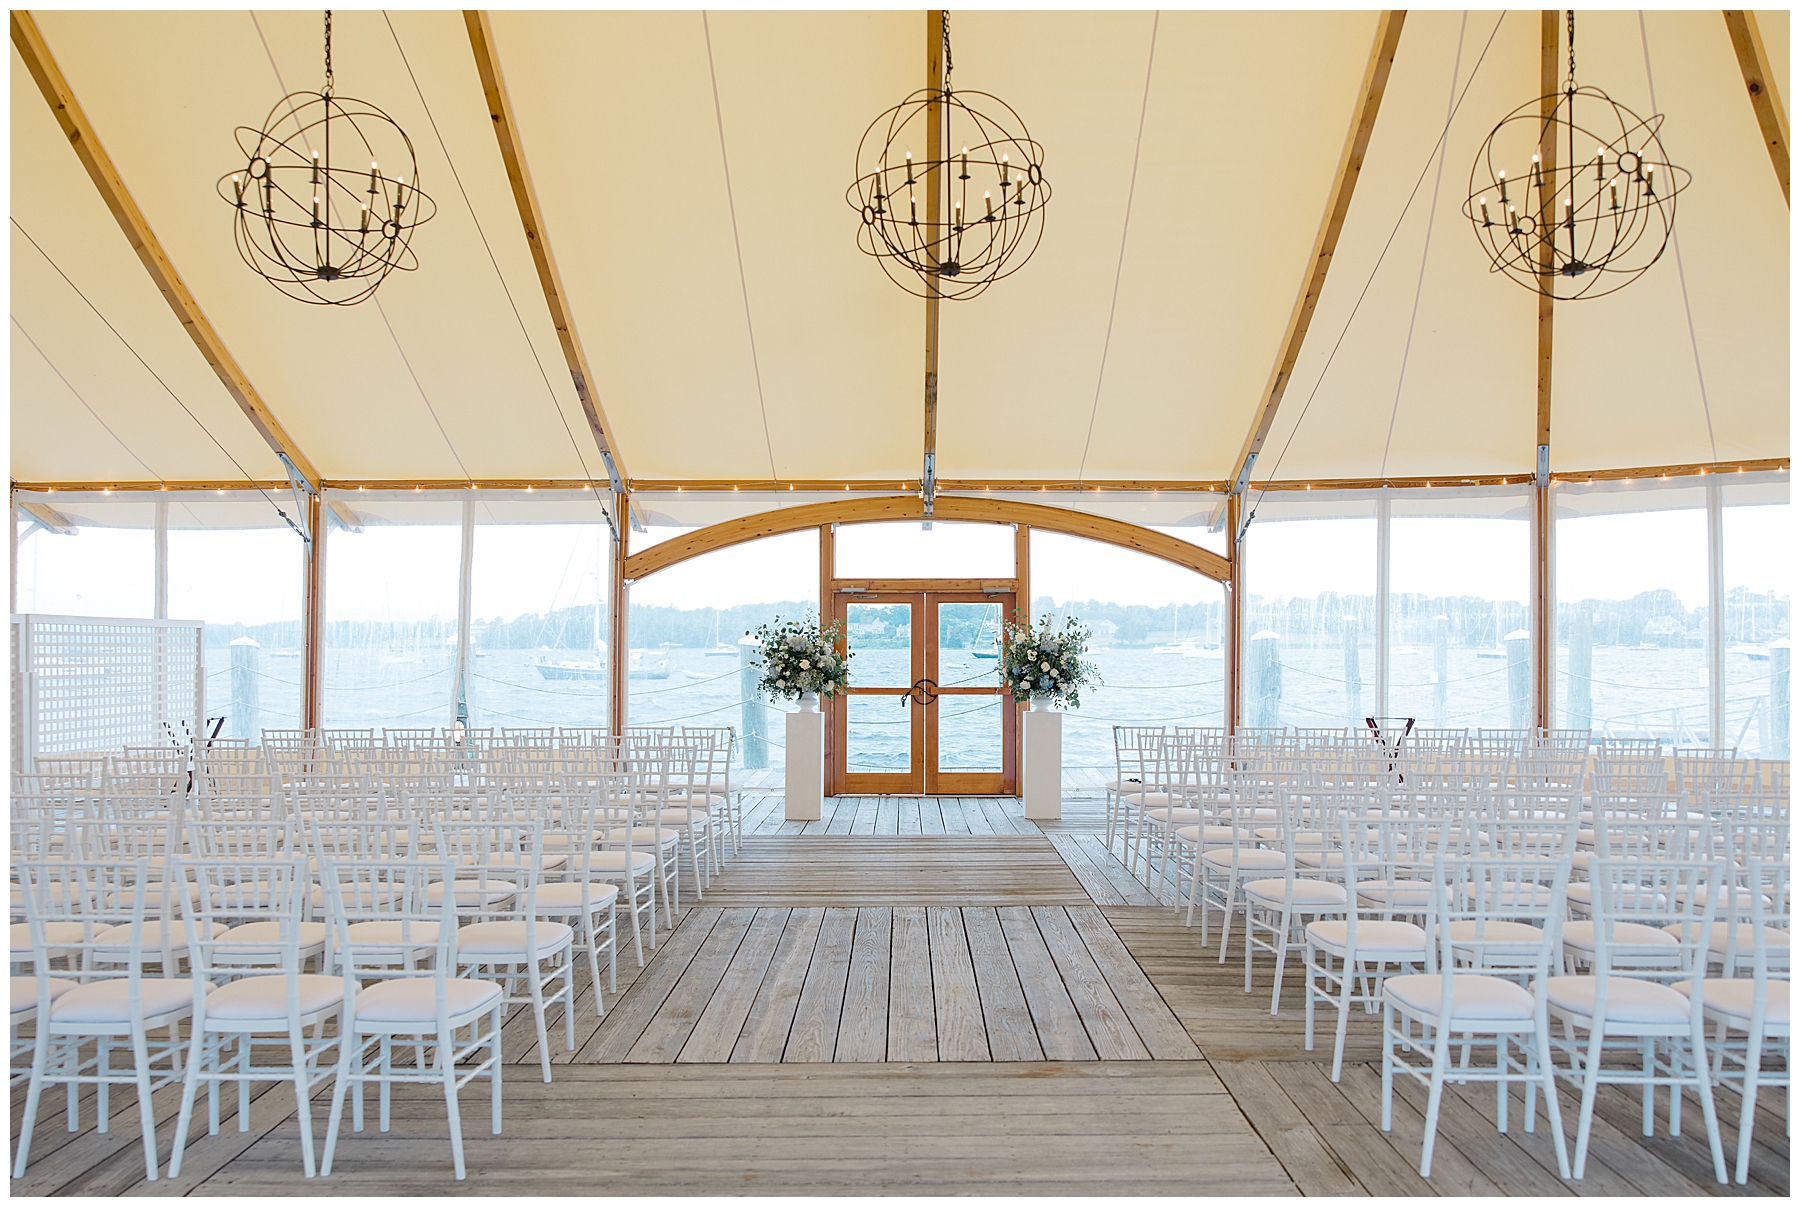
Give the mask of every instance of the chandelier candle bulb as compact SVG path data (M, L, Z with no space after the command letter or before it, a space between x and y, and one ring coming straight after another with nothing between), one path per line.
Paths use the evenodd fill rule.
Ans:
M986 208L986 220L991 221L993 217L993 208L991 196L991 192L984 192L983 197Z
M1479 204L1483 226L1491 226L1493 222L1489 219L1487 198L1482 197Z

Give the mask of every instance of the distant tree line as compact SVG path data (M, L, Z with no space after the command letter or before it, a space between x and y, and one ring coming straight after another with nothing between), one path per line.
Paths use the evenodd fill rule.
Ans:
M1625 600L1558 601L1558 640L1567 640L1571 617L1584 610L1592 617L1592 640L1599 645L1702 648L1707 622L1707 607L1685 608L1672 590L1653 590ZM1057 602L1048 596L1038 596L1030 615L1077 616L1095 630L1098 645L1143 646L1178 637L1216 644L1223 630L1220 602L1166 604L1159 607L1094 600ZM1430 645L1437 615L1446 616L1452 646L1494 648L1508 632L1529 627L1529 610L1520 602L1394 592L1391 596L1390 639L1398 645ZM631 642L634 647L730 645L763 623L817 613L814 601L792 600L721 608L630 605ZM1344 617L1353 617L1362 641L1372 643L1375 631L1375 596L1324 592L1314 596L1271 600L1252 594L1247 600L1246 635L1270 628L1291 645L1335 645L1342 641ZM486 649L593 649L595 606L580 605L472 623L474 644ZM415 648L440 646L455 634L455 617L416 621L339 621L326 623L327 648ZM1789 598L1738 587L1726 594L1725 637L1727 644L1761 644L1790 634ZM219 646L248 635L267 648L298 649L303 638L300 620L256 624L207 624L207 644ZM957 617L943 634L950 645L987 644L991 635ZM898 644L901 613L882 611L867 618L883 620L884 632L869 635L868 645Z

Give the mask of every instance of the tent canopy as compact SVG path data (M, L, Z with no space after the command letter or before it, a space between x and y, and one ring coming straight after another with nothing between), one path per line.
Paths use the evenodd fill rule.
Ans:
M925 303L898 290L856 246L857 214L843 201L865 125L926 81L920 13L494 12L495 48L570 307L623 461L634 482L918 480L922 467ZM1375 12L1008 12L955 13L956 85L1001 95L1030 125L1054 188L1042 247L1028 266L975 301L943 304L937 473L944 480L1218 481L1232 474L1305 276L1378 23ZM214 182L240 162L234 128L258 125L283 93L320 85L320 26L316 12L41 12L43 38L148 223L243 372L323 477L332 480L606 480L534 266L459 12L338 12L333 41L337 91L381 105L410 134L437 213L413 242L421 264L357 307L309 307L287 300L243 265ZM1490 271L1460 210L1475 152L1497 119L1538 94L1538 14L1414 12L1407 17L1360 179L1307 342L1255 476L1306 479L1532 472L1536 449L1536 297ZM1625 292L1555 308L1553 470L1782 458L1788 455L1788 212L1719 12L1581 13L1579 76L1641 113L1664 113L1664 146L1694 177L1679 201L1678 247ZM280 480L284 471L156 290L13 49L12 478L21 482ZM1787 13L1757 13L1780 96L1787 96Z

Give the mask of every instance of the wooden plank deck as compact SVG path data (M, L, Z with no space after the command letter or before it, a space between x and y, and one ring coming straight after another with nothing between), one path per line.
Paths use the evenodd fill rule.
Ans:
M1057 823L1029 823L1006 798L845 798L822 820L826 834L780 820L779 794L748 802L745 848L698 903L692 898L640 971L627 940L604 1019L595 1019L585 971L579 972L574 1051L565 1050L558 1008L548 1017L554 1084L541 1083L530 1012L518 1010L506 1024L505 1134L489 1135L480 1084L462 1096L469 1180L451 1180L442 1094L427 1087L397 1088L392 1131L344 1132L332 1178L302 1180L292 1090L264 1083L253 1090L249 1130L236 1131L236 1094L222 1094L224 1128L211 1138L198 1111L180 1180L145 1182L133 1094L114 1093L108 1133L95 1131L92 1089L84 1092L82 1127L67 1132L61 1092L46 1093L29 1168L13 1194L868 1194L883 1193L1230 1194L1787 1195L1786 1095L1771 1091L1760 1101L1749 1187L1713 1184L1698 1102L1688 1095L1682 1136L1641 1135L1638 1098L1619 1087L1600 1094L1587 1176L1580 1184L1559 1178L1545 1122L1524 1133L1522 1092L1512 1094L1510 1131L1498 1131L1495 1094L1486 1087L1446 1089L1432 1179L1417 1177L1426 1096L1405 1078L1397 1082L1393 1131L1381 1131L1378 1018L1352 1015L1342 1080L1329 1081L1334 1015L1320 1011L1315 1049L1303 1046L1303 970L1291 966L1279 1016L1269 1015L1270 961L1253 963L1254 992L1245 994L1238 934L1226 963L1145 887L1103 845L1100 795L1085 784ZM156 1095L163 1158L173 1135L179 1087ZM1735 1149L1737 1098L1718 1095L1726 1151ZM1561 1107L1572 1144L1578 1100L1565 1091ZM312 1103L322 1133L329 1086ZM15 1144L24 1086L12 1092Z

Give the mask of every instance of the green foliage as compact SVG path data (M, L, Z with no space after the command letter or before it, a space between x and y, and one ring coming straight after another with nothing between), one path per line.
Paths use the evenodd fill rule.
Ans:
M830 696L841 693L847 687L849 652L839 655L838 644L842 637L841 626L836 622L828 629L822 629L811 619L784 622L777 617L776 622L759 627L754 634L762 646L761 661L764 674L758 686L769 695L795 700L806 692Z
M1046 612L1035 632L1025 619L1005 626L998 668L1002 685L1016 701L1037 700L1068 708L1080 707L1079 689L1085 684L1101 682L1096 670L1085 655L1091 635L1082 622L1072 617L1066 618L1060 629L1054 628L1052 616Z

